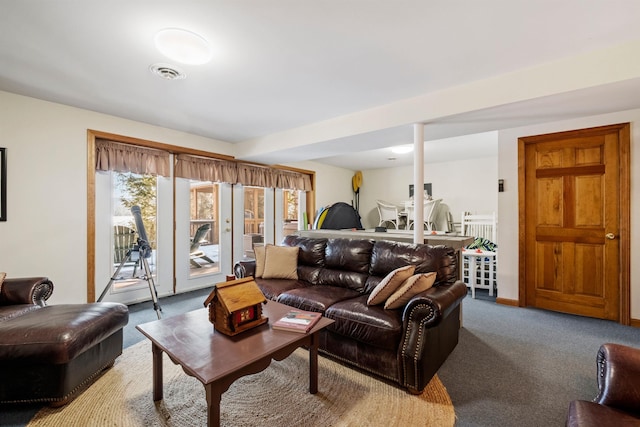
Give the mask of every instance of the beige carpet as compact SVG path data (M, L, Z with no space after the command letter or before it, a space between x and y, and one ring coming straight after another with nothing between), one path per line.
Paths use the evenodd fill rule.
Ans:
M239 379L223 394L221 406L221 426L287 426L453 426L455 421L454 410L448 393L438 378L434 377L422 395L417 396L319 356L319 392L315 395L308 394L308 352L299 349L282 362L273 362L264 372ZM206 400L203 386L164 356L164 400L155 404L152 399L151 343L143 341L127 349L111 368L88 389L69 404L61 408L43 408L27 427L56 426L206 426Z

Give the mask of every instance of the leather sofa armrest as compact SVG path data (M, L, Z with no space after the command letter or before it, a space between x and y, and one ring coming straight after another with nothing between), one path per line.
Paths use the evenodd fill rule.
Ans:
M27 278L5 278L2 284L0 294L0 305L33 304L42 306L46 305L45 301L51 296L54 287L52 282L46 277L29 277Z
M460 319L451 317L459 315L457 310L467 293L466 285L459 280L450 285L443 285L429 289L415 296L408 302L403 311L403 334L400 351L400 355L403 384L412 393L421 393L432 377L458 342L458 330L460 326Z
M249 260L245 261L241 261L237 262L234 266L234 274L236 278L243 278L253 276L255 276L255 260Z
M431 288L413 297L406 305L403 312L403 323L405 331L409 322L421 323L426 320L425 327L434 327L453 310L458 306L460 302L467 294L467 289L465 284L461 281L457 281L451 285L443 285ZM420 306L429 307L429 309L415 309Z
M599 393L594 402L635 414L640 416L640 349L617 344L607 343L600 347L597 357L597 376Z

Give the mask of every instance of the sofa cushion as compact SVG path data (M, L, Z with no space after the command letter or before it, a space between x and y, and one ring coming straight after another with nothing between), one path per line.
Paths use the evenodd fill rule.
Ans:
M277 279L298 279L297 272L298 254L299 248L295 247L267 245L265 249L265 256L264 271L262 277L266 279L270 278Z
M271 279L255 278L256 283L266 298L270 300L276 300L281 293L294 289L303 288L311 286L308 282L299 280L285 279Z
M415 244L377 240L372 251L370 275L383 278L389 272L397 268L410 264L416 267L415 274L420 273L436 272L435 286L445 283L454 284L458 279L457 264L458 258L454 249L448 246L433 246L425 244ZM367 289L374 289L367 284Z
M374 305L381 304L387 300L400 286L407 279L412 276L415 270L415 266L410 265L398 268L390 272L374 289L371 293L367 301L367 305Z
M299 248L298 259L298 264L307 266L324 267L325 251L327 243L327 239L319 238L307 238L294 235L289 235L283 240L283 244L289 246L295 246Z
M336 303L343 300L352 298L361 295L356 291L342 287L324 286L310 286L303 288L293 289L282 293L277 299L278 302L297 308L304 310L320 312L324 313L327 308Z
M369 276L369 263L373 246L373 241L357 239L328 239L325 256L325 268L321 269L315 284L328 286L345 287L363 293Z
M386 309L395 309L403 307L412 297L427 290L432 287L436 277L436 272L431 272L429 273L425 273L414 275L407 279L386 301L384 307Z
M352 239L328 239L325 254L325 266L329 269L349 271L360 273L368 275L369 271L371 256L374 242L372 240Z
M317 283L320 271L324 267L325 251L327 242L327 238L307 238L294 235L287 235L283 241L283 244L289 246L295 246L299 248L298 257L298 279L311 283Z
M400 310L384 310L382 306L367 306L367 295L357 297L339 302L329 307L324 314L328 318L333 319L335 323L328 326L329 330L336 333L379 348L397 350L402 336L403 325Z

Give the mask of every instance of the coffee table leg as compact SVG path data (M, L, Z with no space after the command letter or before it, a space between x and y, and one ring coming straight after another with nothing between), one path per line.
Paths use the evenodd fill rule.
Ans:
M318 390L318 337L317 333L311 334L311 341L309 347L309 376L310 374L309 383L309 390L310 394L316 394Z
M207 427L220 427L220 406L222 391L213 383L206 385L205 386L206 395L207 403Z
M153 372L153 400L156 401L162 400L163 396L163 372L162 359L163 351L154 343L152 343Z

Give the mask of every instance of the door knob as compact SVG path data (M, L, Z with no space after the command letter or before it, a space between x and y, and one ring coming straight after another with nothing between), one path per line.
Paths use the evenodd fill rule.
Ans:
M607 233L605 236L606 238L610 240L614 240L616 236L614 235L616 234L611 233Z

